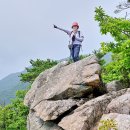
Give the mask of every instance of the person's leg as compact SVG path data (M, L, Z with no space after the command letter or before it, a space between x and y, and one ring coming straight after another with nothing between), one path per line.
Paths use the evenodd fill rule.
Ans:
M81 45L75 45L74 48L74 62L78 61L79 59L80 46Z
M72 47L70 49L70 56L71 54L70 58L74 61L74 46L72 44Z

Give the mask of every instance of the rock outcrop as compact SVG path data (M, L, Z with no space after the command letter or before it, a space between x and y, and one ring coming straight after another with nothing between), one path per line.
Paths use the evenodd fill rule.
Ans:
M43 101L38 104L38 105L33 108L32 109L37 112L37 116L41 118L43 121L54 120L56 119L61 115L72 108L76 107L77 105L76 106L76 101L69 99L68 100L64 100L50 101Z
M88 130L92 128L93 126L94 128L95 123L100 119L103 114L104 112L105 114L108 105L112 100L113 99L122 95L126 93L127 90L123 90L113 93L106 94L102 96L98 97L87 102L75 110L74 111L73 113L63 118L59 124L59 126L60 126L65 130ZM75 118L76 117L78 118Z
M127 93L123 95L112 100L111 102L107 107L107 113L113 113L128 114L129 116L130 112L130 93Z
M98 126L97 124L101 118L104 118L103 114L107 114L110 118L109 113L119 113L114 117L118 122L118 114L124 114L129 116L130 108L128 104L130 96L130 89L122 89L118 91L117 87L111 91L103 95L95 97L95 91L97 95L102 93L99 92L104 88L113 88L115 86L112 84L108 84L104 87L102 82L101 75L101 68L98 62L98 58L94 55L86 58L75 63L69 64L65 62L60 63L52 68L45 71L40 74L35 80L25 97L24 104L30 108L30 113L29 111L27 126L28 130L91 130L97 130ZM124 117L125 119L130 118L128 117ZM127 110L123 109L127 108ZM123 116L125 115L120 115Z
M106 88L107 92L119 91L120 90L125 88L125 84L124 86L122 82L118 80L115 80L111 82L106 84Z
M47 100L58 100L72 98L79 98L83 97L89 93L92 93L92 87L99 87L101 82L100 81L100 77L101 69L99 64L98 63L98 59L94 56L82 60L78 62L67 65L59 64L56 66L40 74L34 82L31 88L27 94L25 98L25 104L28 106L34 107L42 101ZM89 69L86 69L88 65Z
M55 123L48 121L49 122L45 122L39 118L36 114L37 113L31 110L30 111L28 116L27 125L27 129L30 130L64 130Z

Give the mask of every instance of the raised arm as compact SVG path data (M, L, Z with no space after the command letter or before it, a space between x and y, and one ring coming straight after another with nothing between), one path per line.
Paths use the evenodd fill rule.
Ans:
M71 34L71 31L66 30L56 26L55 24L54 27L54 28L58 29L62 31L63 31L69 35Z

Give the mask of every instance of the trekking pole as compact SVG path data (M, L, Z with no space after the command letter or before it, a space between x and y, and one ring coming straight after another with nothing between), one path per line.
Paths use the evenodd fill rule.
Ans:
M70 51L70 62L72 58L72 57L71 53L72 55L72 46L71 44Z
M83 53L83 49L81 44L81 50Z

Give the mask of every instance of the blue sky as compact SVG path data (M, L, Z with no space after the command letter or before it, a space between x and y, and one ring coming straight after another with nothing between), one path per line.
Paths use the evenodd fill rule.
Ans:
M85 39L83 43L83 52L80 54L86 54L91 52L92 50L100 48L100 42L105 41L110 41L113 39L109 36L101 36L98 24L94 19L94 11L96 6L102 6L105 10L107 14L118 17L125 14L123 13L116 15L113 12L116 6L121 0L62 0L0 0L0 79L11 73L22 71L26 67L30 65L29 63L30 59L45 59L49 58L57 60L68 57L69 51L67 47L68 43L68 37L65 33L58 30L53 29L53 24L57 24L56 25L66 29L71 30L71 25L73 21L77 21L80 25L80 29L84 35Z

